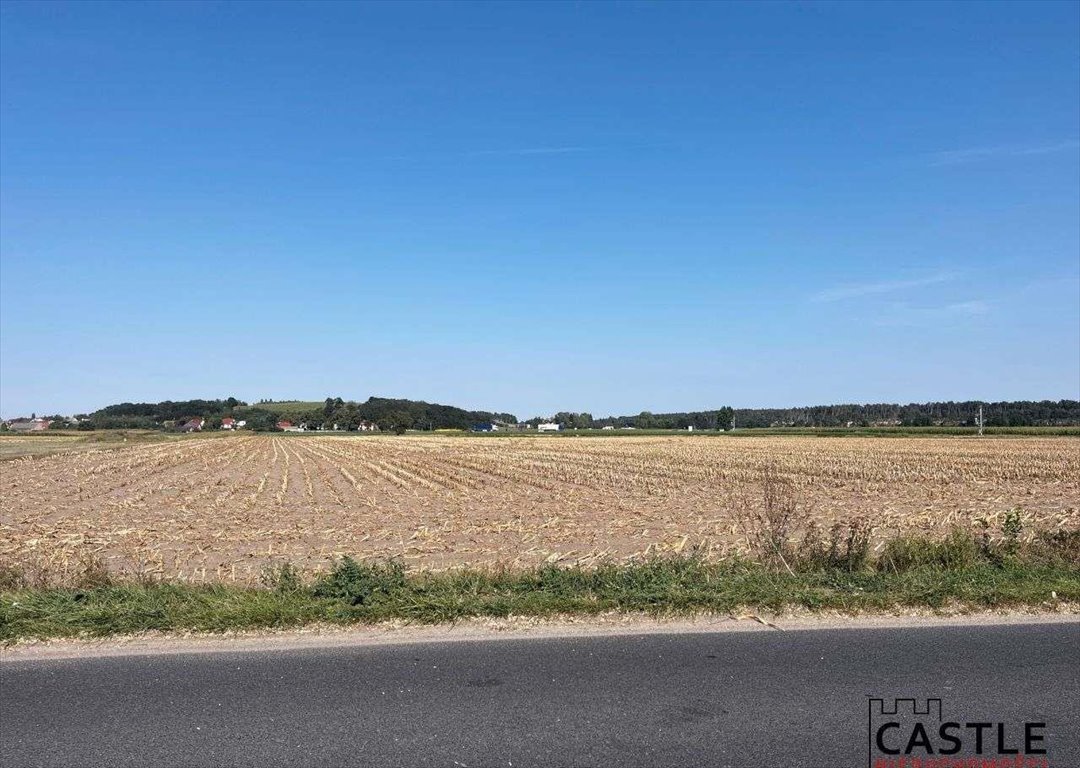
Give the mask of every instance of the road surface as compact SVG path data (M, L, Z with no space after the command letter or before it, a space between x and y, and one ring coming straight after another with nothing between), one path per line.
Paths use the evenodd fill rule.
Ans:
M1080 623L1033 625L777 631L500 640L284 650L4 661L0 666L0 765L9 766L649 766L860 767L867 764L868 697L941 697L946 719L980 718L996 722L1044 721L1049 766L1080 767Z

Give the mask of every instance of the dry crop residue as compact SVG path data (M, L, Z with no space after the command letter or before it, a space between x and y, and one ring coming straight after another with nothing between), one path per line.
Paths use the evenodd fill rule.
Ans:
M923 438L677 437L477 439L446 437L234 435L224 439L206 439L13 460L0 464L0 560L65 570L87 552L102 557L114 569L188 580L255 580L267 564L289 561L302 568L321 568L335 555L402 557L412 567L442 568L465 565L533 565L544 562L584 563L697 548L714 558L743 545L736 507L740 499L755 499L755 488L770 467L792 482L822 524L867 514L878 538L906 531L942 532L983 519L996 524L1007 510L1020 507L1028 527L1056 529L1080 526L1080 440L1069 438Z

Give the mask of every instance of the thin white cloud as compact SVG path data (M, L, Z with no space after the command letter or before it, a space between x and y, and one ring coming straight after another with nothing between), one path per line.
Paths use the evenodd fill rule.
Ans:
M955 279L956 275L951 273L941 273L934 275L914 279L894 280L866 283L859 283L843 284L817 293L809 297L811 301L820 303L825 302L833 302L870 295L880 294L941 283Z
M885 313L875 321L878 325L895 326L916 326L939 325L955 320L967 319L985 315L990 312L990 303L984 300L969 300L938 306L915 306L905 303L895 303L890 305Z
M978 147L937 152L930 155L931 166L946 166L976 162L1001 157L1014 157L1040 155L1080 150L1080 141L1072 140L1042 145Z
M970 300L963 302L955 303L946 305L935 310L936 312L948 315L966 315L966 316L986 314L989 310L990 306L988 302L983 300Z

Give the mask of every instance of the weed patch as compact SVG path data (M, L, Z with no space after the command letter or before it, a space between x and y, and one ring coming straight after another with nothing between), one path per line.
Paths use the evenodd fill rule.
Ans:
M628 564L602 564L594 568L546 566L521 570L505 569L407 573L399 561L362 562L342 557L324 574L308 582L288 563L265 572L261 586L98 580L92 564L83 570L85 584L66 588L30 586L17 571L0 569L0 639L101 636L149 631L220 631L294 627L316 622L335 624L371 623L393 619L422 623L448 622L473 617L542 616L620 611L670 615L747 610L781 610L788 607L853 612L953 605L981 608L1054 605L1058 601L1080 602L1080 534L1073 532L1036 536L1029 544L1004 544L986 551L978 537L958 532L941 541L908 537L892 541L873 559L864 543L864 524L835 529L807 550L790 570L738 558L710 563L695 555L664 557Z

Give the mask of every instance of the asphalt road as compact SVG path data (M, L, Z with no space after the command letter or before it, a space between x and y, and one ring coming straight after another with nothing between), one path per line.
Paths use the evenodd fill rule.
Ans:
M1080 767L1080 623L1032 625L753 632L457 642L259 652L232 652L5 662L0 665L0 765L9 766L729 766L825 768L867 765L868 697L941 697L946 720L979 718L995 722L1044 721L1049 766Z

